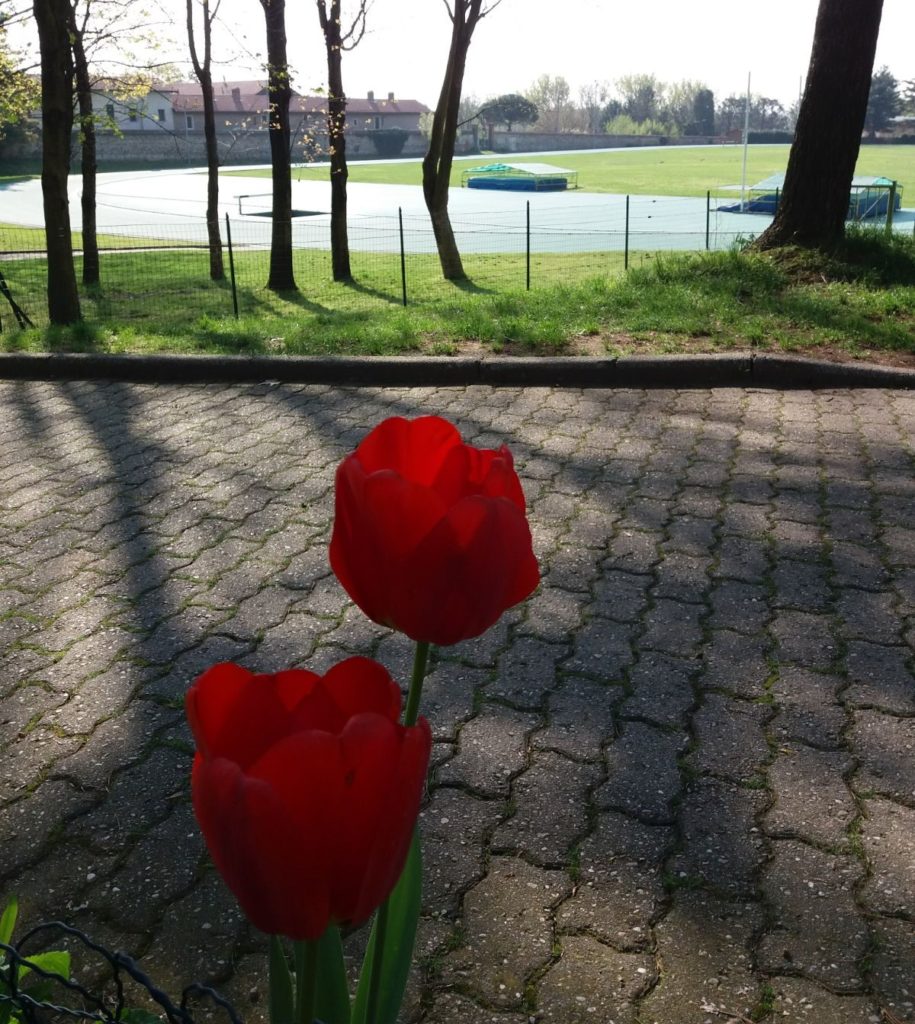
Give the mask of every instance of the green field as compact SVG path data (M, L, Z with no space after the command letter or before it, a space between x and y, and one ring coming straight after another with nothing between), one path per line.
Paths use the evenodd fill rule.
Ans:
M670 147L662 149L633 149L611 152L545 153L529 158L578 171L580 189L598 193L702 196L724 185L739 183L741 179L743 149L736 145L706 147ZM898 181L904 188L903 205L915 207L915 146L862 145L856 172L865 175L883 175ZM349 166L349 182L421 185L421 164L419 160L401 163L354 163ZM748 148L747 181L751 183L786 169L789 149L787 145L755 145ZM451 183L459 187L463 170L499 160L512 160L509 155L489 155L455 160ZM299 180L324 180L329 172L326 164L296 167L294 174ZM270 168L257 170L226 171L222 174L250 177L270 177Z

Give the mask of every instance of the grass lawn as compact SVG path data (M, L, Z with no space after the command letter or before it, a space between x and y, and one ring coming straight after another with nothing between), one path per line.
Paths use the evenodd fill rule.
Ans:
M609 152L539 153L535 159L579 172L579 187L585 191L602 193L701 196L719 186L740 183L743 149L736 145L702 147L670 147L662 149L633 149ZM904 187L903 205L915 206L915 146L862 145L856 173L891 177ZM421 185L421 161L402 163L352 163L349 168L349 182ZM786 169L789 145L756 145L749 147L747 179L751 183ZM452 186L460 186L462 170L501 160L512 160L510 154L455 159L451 182ZM327 164L296 167L293 175L300 180L325 180L329 173ZM252 177L270 177L269 167L257 170L226 171L222 174Z
M103 261L104 290L84 297L85 323L71 329L4 330L0 343L5 350L137 352L157 351L268 354L376 354L484 352L622 354L752 349L880 360L915 367L915 239L853 233L841 255L828 258L793 251L775 256L735 252L686 255L633 254L630 272L623 275L620 254L542 255L532 260L532 291L525 291L523 256L467 256L466 267L474 282L461 287L441 281L434 256L408 256L408 307L402 307L398 259L376 254L354 254L355 284L332 283L327 253L297 250L295 272L301 292L280 296L266 290L267 252L241 253L237 260L241 317L233 318L229 285L208 282L205 252L115 253ZM23 260L6 262L3 268L14 294L33 317L41 316L41 261ZM6 307L0 306L5 328L10 321Z
M25 226L0 222L0 253L26 253L45 249L45 228ZM165 238L158 242L155 237L155 227L145 235L133 237L125 235L101 233L97 235L97 244L102 249L114 249L157 248L160 244L173 246L182 242L171 237ZM83 244L82 232L72 231L72 243L75 250L81 249Z

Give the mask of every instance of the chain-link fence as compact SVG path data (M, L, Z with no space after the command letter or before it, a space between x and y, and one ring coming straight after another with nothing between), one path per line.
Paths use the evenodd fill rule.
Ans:
M721 212L712 198L610 197L600 203L580 202L563 206L530 204L480 213L452 212L452 224L469 291L496 292L546 288L613 276L652 259L661 251L723 249L757 234L771 219ZM221 224L224 278L212 281L206 224L197 222L107 226L99 230L100 284L80 287L84 314L89 319L168 324L195 316L247 315L276 302L267 288L273 225L268 209L258 210L256 201L248 201L240 214L226 215ZM388 216L350 217L348 231L353 281L346 285L332 283L329 215L298 212L291 223L292 276L299 293L289 300L319 312L356 309L378 303L429 304L455 299L454 285L445 284L429 217L394 209ZM4 328L46 324L47 269L45 233L42 229L0 228L0 325ZM78 276L83 271L82 236L73 234Z

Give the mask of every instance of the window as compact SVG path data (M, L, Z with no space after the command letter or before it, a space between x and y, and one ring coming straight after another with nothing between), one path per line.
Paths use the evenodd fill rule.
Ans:
M382 119L379 115L374 118L374 127L376 130L381 129L382 123Z
M115 116L115 106L113 102L108 102L105 108L106 116L109 121L113 121Z
M137 122L138 116L137 108L132 106L128 111L128 117L130 122Z
M186 128L193 129L194 125L193 118L191 115L186 115Z
M160 123L164 123L166 119L166 112L165 108L158 108L157 115L158 120Z

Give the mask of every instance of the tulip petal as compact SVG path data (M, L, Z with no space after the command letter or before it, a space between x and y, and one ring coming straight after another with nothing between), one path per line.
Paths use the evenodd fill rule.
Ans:
M342 720L339 732L345 721L362 712L374 712L384 716L393 722L398 722L400 715L402 696L400 688L392 679L386 669L377 662L363 657L351 657L330 668L323 678L322 686L341 714Z
M366 478L357 462L348 458L337 471L335 523L330 546L330 564L344 589L370 619L384 625L398 625L391 613L389 580L402 575L402 563L419 540L426 536L445 514L447 507L434 492L402 478L391 472L377 472Z
M255 926L269 934L283 934L296 939L315 938L323 932L329 918L328 893L320 885L302 886L302 858L296 831L281 802L268 783L244 776L235 764L225 759L206 761L197 756L192 777L192 794L195 813L215 864L247 916Z
M427 416L411 420L396 416L386 419L371 431L356 449L354 456L361 464L367 474L386 469L392 470L412 482L427 486L435 479L439 467L451 448L461 445L461 438L454 425L440 417Z
M415 725L403 731L398 763L383 798L383 805L379 808L378 823L368 855L368 867L364 875L358 902L354 909L354 921L365 920L378 900L385 898L398 882L409 850L414 826L424 790L432 742L429 722L421 716Z
M400 627L412 637L445 646L480 634L494 624L505 609L517 603L532 592L540 579L527 520L509 500L471 497L456 503L437 526L415 549L403 574L412 583L409 589L392 588L400 599L395 606L398 623L410 623Z
M227 662L217 664L202 673L188 691L185 698L185 709L198 749L206 756L212 756L211 743L220 734L227 719L231 714L237 698L254 674L240 666Z

